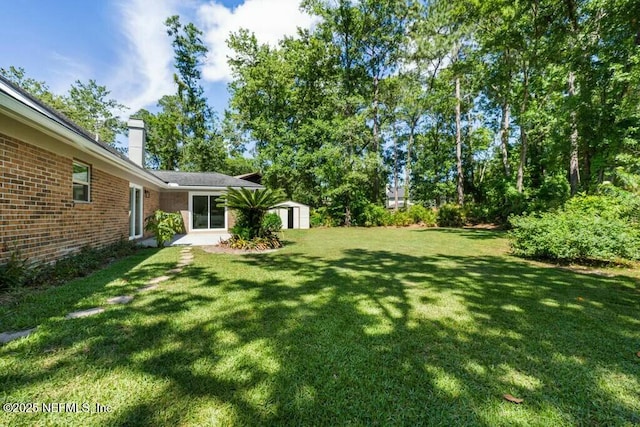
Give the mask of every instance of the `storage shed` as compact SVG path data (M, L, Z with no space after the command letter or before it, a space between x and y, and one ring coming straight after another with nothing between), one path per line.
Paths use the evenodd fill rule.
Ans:
M310 229L310 223L309 219L310 211L309 206L299 203L291 201L287 201L277 205L269 211L279 215L282 221L282 225L283 229Z

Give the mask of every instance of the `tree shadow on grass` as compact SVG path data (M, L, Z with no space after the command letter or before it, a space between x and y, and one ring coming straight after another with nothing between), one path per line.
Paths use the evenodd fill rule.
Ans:
M43 353L54 344L69 350L50 367L0 374L9 396L28 385L48 384L50 373L73 367L73 372L101 370L129 372L134 379L147 378L156 385L148 390L135 385L127 402L103 423L160 425L197 424L205 420L215 423L310 425L348 424L519 425L618 425L640 423L637 389L640 368L634 354L640 340L636 281L625 277L591 277L551 268L537 267L512 258L493 256L418 256L380 250L348 249L335 259L298 253L253 254L229 259L224 271L196 266L186 270L182 279L127 306L90 318L55 326L28 350ZM501 399L504 392L526 399L520 407Z
M306 411L302 406L284 412L277 422L297 417L302 422L349 420L356 423L392 423L476 424L515 423L545 415L550 423L620 424L640 422L638 395L633 395L640 369L633 355L639 339L637 314L639 307L633 279L622 277L611 278L585 277L553 269L533 267L521 261L500 257L412 256L384 251L352 249L336 260L326 261L301 254L278 258L260 257L245 261L265 270L290 271L304 279L301 287L245 282L235 283L246 290L254 286L263 302L281 301L289 308L298 300L300 309L312 313L278 345L298 349L286 363L295 373L283 377L276 395L296 401L297 379L325 401L308 400ZM505 392L526 398L526 409L512 410L511 419L503 413L501 397ZM327 294L315 311L305 301L306 296ZM616 392L602 384L620 377L626 385ZM293 309L289 315L297 317Z
M503 230L491 230L477 229L457 228L436 227L432 228L425 228L410 230L417 233L423 233L432 234L443 233L455 235L465 238L468 238L474 240L491 240L504 238L507 233Z
M89 308L103 304L108 298L132 292L143 283L144 279L154 275L161 275L169 269L175 267L175 263L166 262L150 263L144 262L159 252L155 249L144 249L135 254L114 262L106 268L97 271L88 276L72 280L62 285L39 290L31 289L21 298L0 307L0 331L32 328L53 317L64 316L70 312Z

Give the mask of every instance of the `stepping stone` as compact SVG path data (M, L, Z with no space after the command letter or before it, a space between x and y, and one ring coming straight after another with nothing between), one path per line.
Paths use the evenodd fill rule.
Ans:
M13 332L8 332L0 333L0 344L4 344L16 339L30 335L32 332L36 330L36 328L32 328L30 329Z
M127 296L117 296L109 299L106 301L110 304L126 304L132 301L134 297L130 296L126 295Z
M182 261L177 264L177 268L182 268L187 266L192 262L188 261Z
M70 313L66 316L67 319L71 319L89 317L95 315L96 315L105 311L105 309L103 308L95 307L97 308L93 308L85 310L78 311Z
M184 255L179 259L184 260L193 260L194 258L194 256L192 255Z
M158 288L158 285L147 285L149 286L145 286L138 289L137 292L144 292L154 290Z
M170 277L165 275L166 276L160 276L150 280L147 283L150 285L155 285L168 280L170 279Z
M174 274L178 274L182 272L183 270L183 268L178 267L167 271L167 273Z

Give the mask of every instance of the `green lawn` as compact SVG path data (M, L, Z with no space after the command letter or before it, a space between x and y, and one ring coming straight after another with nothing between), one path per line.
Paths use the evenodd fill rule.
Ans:
M286 232L287 247L269 254L232 255L210 254L194 248L195 262L174 280L161 284L158 290L135 295L134 290L176 264L180 249L149 250L121 261L92 276L0 306L0 332L41 325L34 335L0 347L0 399L4 402L69 402L110 405L112 412L96 414L72 413L0 414L0 425L279 425L521 425L640 425L640 300L640 284L622 269L613 277L525 262L507 255L508 245L501 235L486 230L384 229L327 229ZM130 293L137 296L129 305L112 307L95 317L67 320L63 317L70 311L102 305L108 297ZM507 393L525 400L520 406L506 401L502 396Z

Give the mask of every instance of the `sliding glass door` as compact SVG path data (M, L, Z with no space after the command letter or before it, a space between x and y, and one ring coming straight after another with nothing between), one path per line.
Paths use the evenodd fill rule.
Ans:
M142 229L143 227L143 204L142 187L131 184L130 187L130 212L129 216L130 222L130 231L129 235L130 239L142 237L143 233Z
M222 229L226 229L225 214L225 207L217 207L218 203L216 200L220 195L192 195L191 203L192 221L192 230Z

